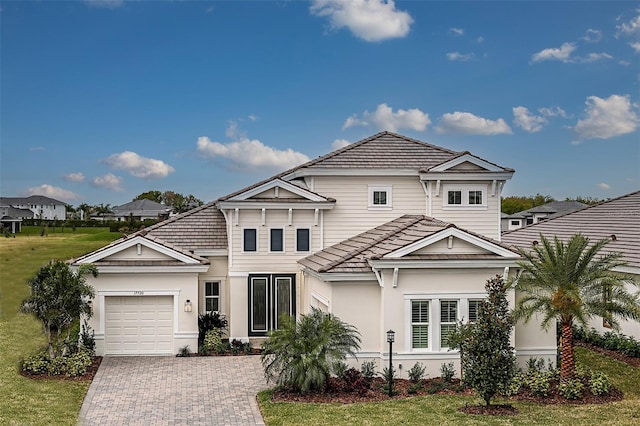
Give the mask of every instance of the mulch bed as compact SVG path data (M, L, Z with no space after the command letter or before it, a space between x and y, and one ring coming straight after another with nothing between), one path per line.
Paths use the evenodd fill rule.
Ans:
M75 381L86 381L91 382L96 374L101 363L103 358L102 356L94 356L93 359L92 364L88 367L86 372L82 376L68 377L63 375L59 375L55 376L44 374L28 374L21 370L20 374L31 379L38 380L50 380Z
M628 356L621 352L610 350L595 346L585 342L577 340L574 342L575 346L580 346L586 348L590 350L607 356L635 367L640 368L640 358Z

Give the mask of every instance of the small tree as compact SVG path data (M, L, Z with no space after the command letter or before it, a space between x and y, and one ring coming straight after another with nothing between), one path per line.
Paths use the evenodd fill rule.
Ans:
M358 331L352 326L343 322L337 317L329 313L325 313L315 308L308 314L302 315L297 323L294 318L283 316L280 320L280 328L271 332L263 344L263 350L261 358L267 380L274 380L278 386L289 386L301 393L316 389L321 389L334 371L334 366L340 361L344 361L347 355L354 355L360 347L360 339Z
M83 314L87 319L92 316L90 301L94 296L94 289L86 283L86 274L92 274L95 278L99 272L94 265L81 265L75 273L65 262L57 260L42 267L35 276L29 280L28 284L31 288L31 294L22 302L21 311L28 314L32 314L43 323L43 329L48 341L48 350L51 359L68 354L72 326Z
M513 318L510 312L506 296L507 286L500 275L487 281L485 288L489 297L481 303L478 309L477 322L461 325L458 329L449 339L450 348L460 350L464 383L474 389L483 399L487 406L499 391L506 389L515 373L516 367L516 361L513 348L510 343L510 338L514 324Z

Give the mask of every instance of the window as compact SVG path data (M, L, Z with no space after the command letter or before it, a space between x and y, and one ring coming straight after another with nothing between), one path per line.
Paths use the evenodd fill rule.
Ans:
M386 210L390 210L392 206L392 186L371 185L367 188L369 188L368 202L368 208L372 210L379 209Z
M518 226L520 225L520 221L518 220L512 220L511 223L512 226Z
M295 316L295 275L283 274L249 275L249 329L248 331L250 336L265 336L269 330L278 328L278 322L284 315Z
M205 310L207 313L212 312L216 312L220 310L220 283L216 281L217 282L205 282Z
M481 300L469 300L468 303L468 322L473 323L477 322L479 307L481 303Z
M284 252L284 230L281 228L270 229L270 252Z
M449 300L444 300L440 302L440 345L444 348L448 347L448 337L451 332L455 330L456 326L457 316L457 301Z
M429 330L429 301L425 300L413 300L411 303L411 333L412 349L424 349L428 348L429 344L428 334Z
M310 229L306 228L297 228L296 231L296 252L310 252Z
M244 229L243 236L243 251L248 252L257 252L257 229Z
M460 191L448 191L448 204L451 205L461 205L462 203L462 192Z
M473 191L469 191L469 198L468 196L469 201L469 205L481 205L483 204L482 199L482 191L479 191L475 190Z

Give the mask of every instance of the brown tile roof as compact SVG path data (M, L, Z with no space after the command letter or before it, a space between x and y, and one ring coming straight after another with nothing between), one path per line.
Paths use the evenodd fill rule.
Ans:
M622 253L624 259L631 267L640 268L640 190L578 211L572 212L520 229L502 234L502 243L524 248L530 247L534 240L539 240L541 234L548 238L558 237L565 242L574 234L581 233L591 240L596 241L615 235L615 240L610 242L605 248L610 251Z

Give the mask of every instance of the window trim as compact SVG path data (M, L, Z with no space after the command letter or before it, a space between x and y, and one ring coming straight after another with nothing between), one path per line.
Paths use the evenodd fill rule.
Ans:
M393 199L392 185L387 185L381 184L379 185L368 185L368 210L375 210L388 211L392 210L393 206L392 197ZM374 204L374 192L386 192L387 201L386 204Z
M269 230L269 241L268 252L271 253L285 253L286 251L286 247L285 242L286 240L285 229L284 227L270 227ZM273 243L272 236L272 231L274 231L275 230L279 230L282 232L282 236L281 241L282 250L273 250L272 241Z
M425 351L431 348L432 335L431 330L431 322L432 308L431 310L432 301L429 299L410 299L410 315L409 344L412 351ZM423 348L418 348L414 347L414 334L413 332L414 326L427 326L427 346ZM413 322L413 302L427 302L427 322Z
M310 227L296 227L295 230L295 252L298 253L308 253L312 252L312 228ZM298 241L298 231L300 230L306 230L308 233L308 249L306 250L299 250Z
M259 251L259 231L257 227L245 227L247 228L242 228L242 252L245 253L258 253ZM254 230L255 232L255 250L251 251L247 251L245 248L245 232L248 230Z
M204 287L204 292L203 290L204 298L204 305L203 305L205 313L216 312L221 312L221 296L222 284L220 280L210 280L208 279L203 281ZM207 284L215 284L218 283L218 295L207 296ZM217 300L218 310L214 310L210 311L207 310L207 299L213 299Z
M444 184L443 187L442 206L443 210L449 210L462 209L467 210L471 209L484 210L488 209L488 200L487 202L488 190L487 185L469 184L470 185L460 184ZM449 192L453 191L459 191L461 194L461 204L449 204ZM482 202L481 204L470 204L469 201L470 192L474 192L476 191L481 192Z

